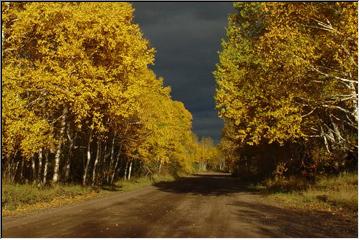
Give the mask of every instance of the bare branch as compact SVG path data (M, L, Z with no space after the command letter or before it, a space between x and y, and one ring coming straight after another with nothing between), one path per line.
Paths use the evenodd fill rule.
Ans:
M325 146L328 152L330 153L330 152L327 140L322 127L321 128L321 135L322 135L324 140Z
M333 109L337 109L341 111L352 115L353 113L348 110L345 109L339 106L337 106L324 104L321 106Z
M51 122L49 123L52 125L55 123L65 115L63 114L61 115L57 118Z
M340 32L334 28L333 27L329 21L327 20L328 23L325 23L316 19L312 19L317 22L317 23L320 27L321 29L332 32L339 34L341 34L341 32Z
M344 82L354 83L358 83L358 81L356 80L348 79L339 77L325 73L314 67L312 67L312 69L321 74L327 77L331 77Z
M307 114L300 116L303 118L304 118L312 114L317 108L316 106L315 108L314 108L309 112Z

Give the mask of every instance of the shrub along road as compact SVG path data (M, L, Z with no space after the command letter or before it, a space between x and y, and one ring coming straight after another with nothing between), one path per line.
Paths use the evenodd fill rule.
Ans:
M285 208L273 202L269 202L259 193L246 188L240 181L224 174L214 174L210 175L198 175L179 179L178 181L158 183L153 186L130 192L120 193L115 193L107 197L88 201L75 205L52 209L29 215L3 218L2 232L4 237L357 237L357 222L344 221L342 217L325 212L303 211Z

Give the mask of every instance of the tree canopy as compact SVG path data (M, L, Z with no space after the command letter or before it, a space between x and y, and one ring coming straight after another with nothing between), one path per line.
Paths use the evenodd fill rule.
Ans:
M169 87L165 87L162 79L157 77L149 67L155 60L155 50L144 37L138 25L133 22L133 6L128 3L86 3L74 2L40 3L15 3L2 3L3 41L3 110L2 115L3 133L3 154L2 158L5 175L15 181L32 180L45 183L52 179L52 183L72 181L87 184L97 184L110 183L121 177L129 178L133 174L152 174L165 165L178 171L192 171L195 159L190 157L197 143L192 135L192 116L182 103L171 99Z
M337 159L340 163L339 154L351 154L357 152L357 45L357 3L263 3L234 3L235 13L229 16L226 38L222 42L222 50L219 56L219 62L214 73L217 83L216 100L219 116L225 120L225 128L223 134L224 147L232 152L237 145L238 152L252 146L258 147L266 145L289 148L289 144L306 146L302 151L300 162L309 161L317 166L322 164L323 160ZM288 156L288 160L296 157Z

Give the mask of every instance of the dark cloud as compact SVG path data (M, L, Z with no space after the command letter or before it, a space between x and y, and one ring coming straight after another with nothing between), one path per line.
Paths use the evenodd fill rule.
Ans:
M135 22L139 24L146 37L157 51L155 65L152 67L157 75L164 77L166 85L170 85L172 89L172 97L177 100L182 101L185 105L193 114L193 129L200 137L205 136L212 136L216 142L219 139L223 123L217 116L214 103L215 83L212 73L218 60L217 52L220 50L220 40L224 37L228 14L232 11L232 4L228 2L159 2L155 3L145 2L133 2L135 9Z
M214 139L217 140L219 139L221 134L221 130L223 126L223 122L217 116L217 115L216 111L211 110L209 111L204 111L194 112L193 117L197 119L194 121L193 126L199 136L210 136Z

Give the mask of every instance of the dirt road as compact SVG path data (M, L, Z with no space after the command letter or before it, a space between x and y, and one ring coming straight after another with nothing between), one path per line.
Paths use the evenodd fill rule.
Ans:
M3 218L3 237L357 237L357 225L352 224L328 213L310 212L306 213L281 207L267 201L258 193L247 190L238 180L225 175L200 175L181 179L175 182L162 183L136 191L124 193L115 193L105 198L87 201L79 204L45 211L27 216L9 217Z

